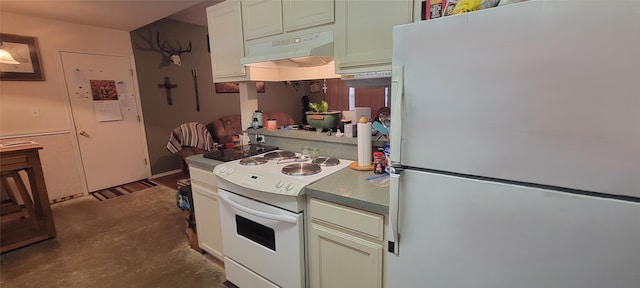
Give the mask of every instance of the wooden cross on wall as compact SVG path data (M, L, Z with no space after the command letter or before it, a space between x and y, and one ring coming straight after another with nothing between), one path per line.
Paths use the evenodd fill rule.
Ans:
M167 105L172 105L171 89L173 88L177 88L177 84L171 84L169 78L170 77L164 77L164 83L158 85L159 88L165 88L166 90Z

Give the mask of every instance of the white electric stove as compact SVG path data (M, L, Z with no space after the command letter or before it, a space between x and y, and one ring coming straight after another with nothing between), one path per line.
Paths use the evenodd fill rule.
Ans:
M304 209L304 204L298 205L305 200L297 197L302 194L306 186L349 166L354 161L320 156L315 159L301 159L300 154L281 150L277 150L251 157L224 163L215 167L214 173L217 177L218 187L228 191L261 201L290 211L299 212Z
M278 150L246 158L224 163L215 167L214 173L217 177L218 191L226 280L241 288L298 288L309 286L306 270L304 219L305 201L303 194L306 186L347 167L353 161L324 157L313 159L307 159L296 153Z

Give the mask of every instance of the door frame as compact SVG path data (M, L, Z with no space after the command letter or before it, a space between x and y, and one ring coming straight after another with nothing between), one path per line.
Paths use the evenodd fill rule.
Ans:
M142 147L144 156L147 163L146 168L146 175L147 179L151 178L151 165L148 150L144 117L142 111L139 87L137 72L133 55L131 54L127 55L114 53L89 52L85 51L70 49L57 49L58 80L63 94L64 103L67 113L69 123L70 131L73 135L73 151L76 157L76 163L80 170L79 172L81 176L83 189L82 194L86 196L89 192L84 164L83 165L79 141L78 133L71 105L71 101L65 77L62 57L62 53L72 53L101 56L124 57L129 59L133 81L131 89L135 98L137 112L139 116L139 127L141 135Z

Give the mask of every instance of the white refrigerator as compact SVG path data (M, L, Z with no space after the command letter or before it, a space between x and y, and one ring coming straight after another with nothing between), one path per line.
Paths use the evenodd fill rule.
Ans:
M640 1L617 1L531 1L394 27L392 89L391 160L393 164L391 179L386 284L388 288L422 287L437 288L640 288Z

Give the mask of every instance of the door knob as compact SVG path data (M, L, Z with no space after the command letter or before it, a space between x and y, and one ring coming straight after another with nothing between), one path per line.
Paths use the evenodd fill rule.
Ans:
M81 131L78 133L82 136L88 137L90 135L85 131Z

